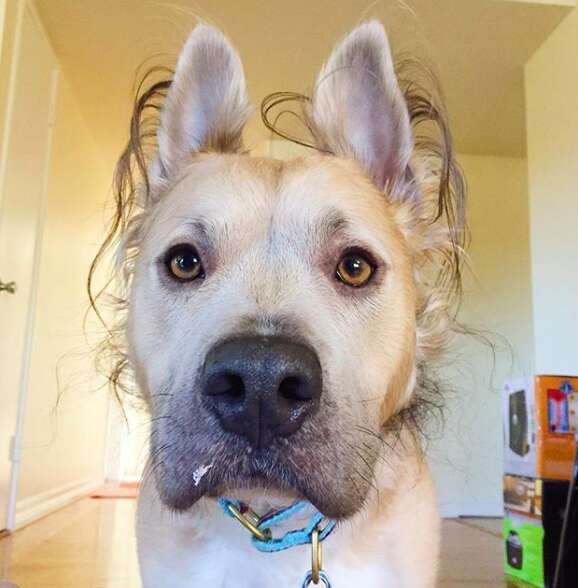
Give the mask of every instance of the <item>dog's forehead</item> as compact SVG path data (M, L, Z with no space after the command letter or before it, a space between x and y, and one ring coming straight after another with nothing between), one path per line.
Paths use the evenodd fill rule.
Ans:
M235 155L204 155L194 161L160 206L152 230L158 230L167 235L188 223L200 221L214 232L226 231L244 240L269 232L272 226L289 230L310 232L329 224L347 223L351 228L363 231L389 232L391 220L386 213L387 203L382 193L377 190L355 163L331 157L315 156L286 161Z

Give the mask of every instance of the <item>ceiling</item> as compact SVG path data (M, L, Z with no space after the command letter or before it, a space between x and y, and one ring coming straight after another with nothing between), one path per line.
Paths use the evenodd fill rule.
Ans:
M550 5L544 1L445 0L274 0L99 0L37 0L38 9L64 70L96 139L107 156L115 156L126 139L136 70L146 60L172 65L186 34L198 19L221 26L239 50L244 61L251 99L256 106L267 93L280 90L307 90L334 43L358 22L368 17L380 17L386 25L396 52L410 52L435 64L439 72L446 97L458 150L467 153L521 156L525 154L525 122L523 65L569 11L569 7ZM256 116L247 130L248 145L253 147L268 136Z

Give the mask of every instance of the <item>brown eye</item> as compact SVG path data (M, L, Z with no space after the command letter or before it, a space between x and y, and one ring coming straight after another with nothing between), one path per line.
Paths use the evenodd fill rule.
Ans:
M352 287L361 287L368 283L372 276L375 270L374 266L364 254L359 252L350 252L343 256L339 262L336 269L336 275L339 280L345 284Z
M195 248L189 245L179 245L170 249L166 256L165 263L170 275L180 281L190 281L204 277L204 272L200 257Z

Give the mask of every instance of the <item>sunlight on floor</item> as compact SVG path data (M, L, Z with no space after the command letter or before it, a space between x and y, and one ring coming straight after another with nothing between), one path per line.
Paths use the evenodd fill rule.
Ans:
M95 500L85 499L42 520L18 532L11 538L0 541L0 554L7 579L25 588L140 588L133 525L136 502L132 500Z

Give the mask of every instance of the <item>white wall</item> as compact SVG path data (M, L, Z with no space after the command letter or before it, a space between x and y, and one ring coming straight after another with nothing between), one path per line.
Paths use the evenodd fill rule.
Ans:
M463 305L459 317L466 325L486 331L496 346L495 364L491 349L470 337L458 340L444 373L449 391L446 412L447 421L441 439L432 445L431 460L437 482L442 512L447 516L470 515L499 515L502 509L501 484L503 471L502 460L502 422L500 389L505 378L533 373L532 307L529 244L527 172L525 159L463 155L459 158L464 169L469 187L468 218L471 234L470 258L472 270L465 275Z
M122 410L116 401L111 404L106 456L105 473L106 479L110 481L130 482L140 480L143 475L149 453L150 417L144 407L142 402L132 398L124 397Z
M536 364L537 372L545 374L578 375L578 113L578 81L577 70L578 48L578 10L574 10L561 24L527 64L526 73L528 147L528 159L530 186L530 204Z

